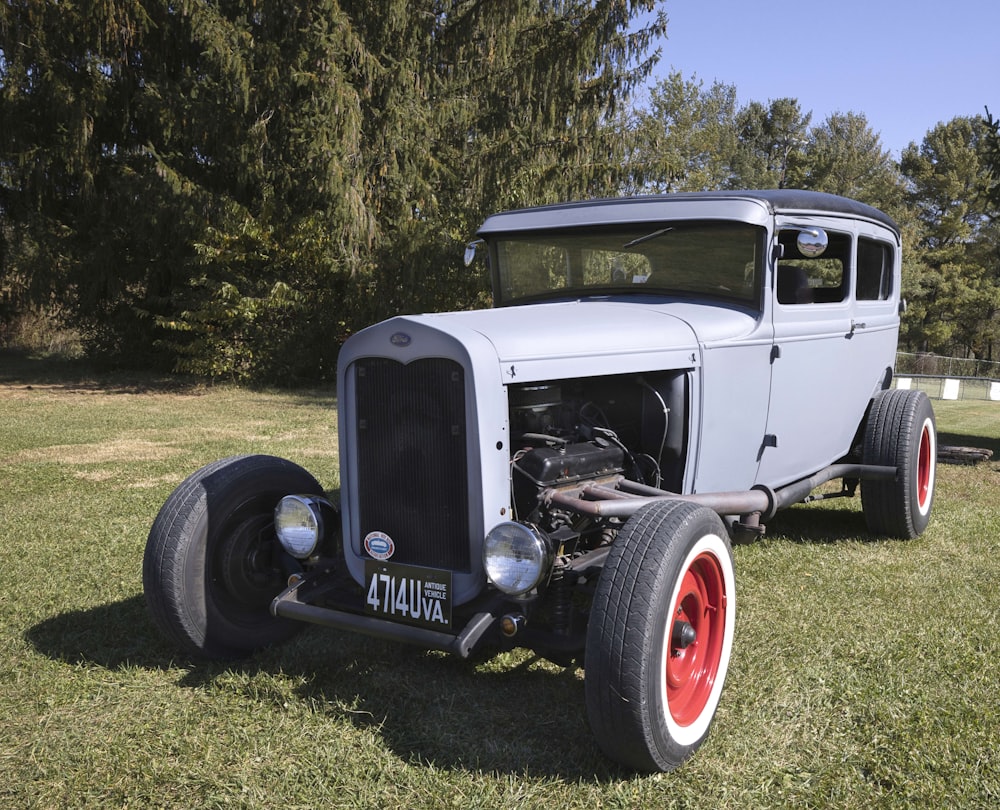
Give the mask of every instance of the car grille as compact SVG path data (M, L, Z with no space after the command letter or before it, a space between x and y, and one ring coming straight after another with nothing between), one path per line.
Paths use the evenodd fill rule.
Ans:
M367 358L355 362L358 465L359 521L362 539L374 530L389 535L395 545L394 562L466 572L470 571L468 493L464 371L456 361L439 358L420 359L405 365L385 358Z

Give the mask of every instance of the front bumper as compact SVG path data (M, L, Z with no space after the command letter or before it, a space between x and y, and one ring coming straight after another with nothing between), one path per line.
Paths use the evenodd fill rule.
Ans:
M330 607L306 600L303 596L304 592L322 592L322 578L330 572L320 572L305 577L287 588L272 601L269 612L276 617L308 622L346 631L356 632L373 637L415 645L427 649L435 649L466 658L486 639L495 637L502 612L499 601L479 606L479 610L464 618L461 628L452 633L412 626L370 616L341 607Z

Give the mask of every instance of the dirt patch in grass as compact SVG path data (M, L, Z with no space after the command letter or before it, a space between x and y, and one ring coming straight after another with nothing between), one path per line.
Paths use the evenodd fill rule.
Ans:
M142 461L160 461L175 455L181 450L165 444L143 440L127 439L118 439L100 443L58 445L21 451L5 460L9 463L56 463L68 465L84 465L122 463ZM91 480L103 480L98 477Z

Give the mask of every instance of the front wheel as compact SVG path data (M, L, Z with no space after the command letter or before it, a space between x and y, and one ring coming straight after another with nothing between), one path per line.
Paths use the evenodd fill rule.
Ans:
M863 511L870 531L875 534L907 539L915 538L927 527L930 518L935 486L937 445L934 413L929 399L923 392L914 390L888 390L879 393L873 402L866 424L863 460L865 464L897 467L897 474L894 480L863 480L861 491Z
M600 747L611 759L639 771L668 771L689 758L705 739L720 699L731 654L735 624L735 575L729 537L720 518L710 509L679 501L655 502L636 513L619 532L602 572L591 608L585 656L585 693L590 724Z
M207 658L227 659L245 656L257 649L285 641L301 627L299 623L273 617L269 610L272 599L284 588L286 580L279 563L279 549L273 527L273 510L283 495L323 492L314 477L293 462L271 456L251 455L222 459L195 472L179 485L162 506L150 530L143 561L143 584L147 605L153 621L166 636L188 652Z

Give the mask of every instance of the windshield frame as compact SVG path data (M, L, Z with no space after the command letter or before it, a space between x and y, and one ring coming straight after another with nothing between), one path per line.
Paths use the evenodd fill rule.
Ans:
M767 258L768 230L763 225L742 220L705 218L701 219L679 219L498 232L487 235L495 306L501 307L551 301L597 298L649 297L667 300L703 301L714 304L734 305L755 312L763 311ZM747 252L742 271L735 268L735 259L727 258L724 279L720 271L719 280L736 281L729 287L706 280L702 283L692 283L703 264L689 259L683 270L673 269L670 276L663 275L669 259L677 259L679 267L685 260L683 254L701 246L703 250L718 248L717 234L740 230L746 231L732 247ZM518 246L541 249L544 245L562 254L559 264L566 261L569 283L554 287L539 282L517 291L515 282L533 274L558 278L561 271L554 262L547 270L539 268L517 273L510 253ZM589 258L584 258L585 251L605 262L621 256L640 263L645 260L650 269L644 280L640 275L612 280L610 272L606 281L572 283L573 270L586 276ZM665 284L649 283L655 275L675 283ZM677 284L678 279L687 276L688 284ZM572 253L579 254L575 263L569 258ZM687 235L687 240L679 244L676 239Z

